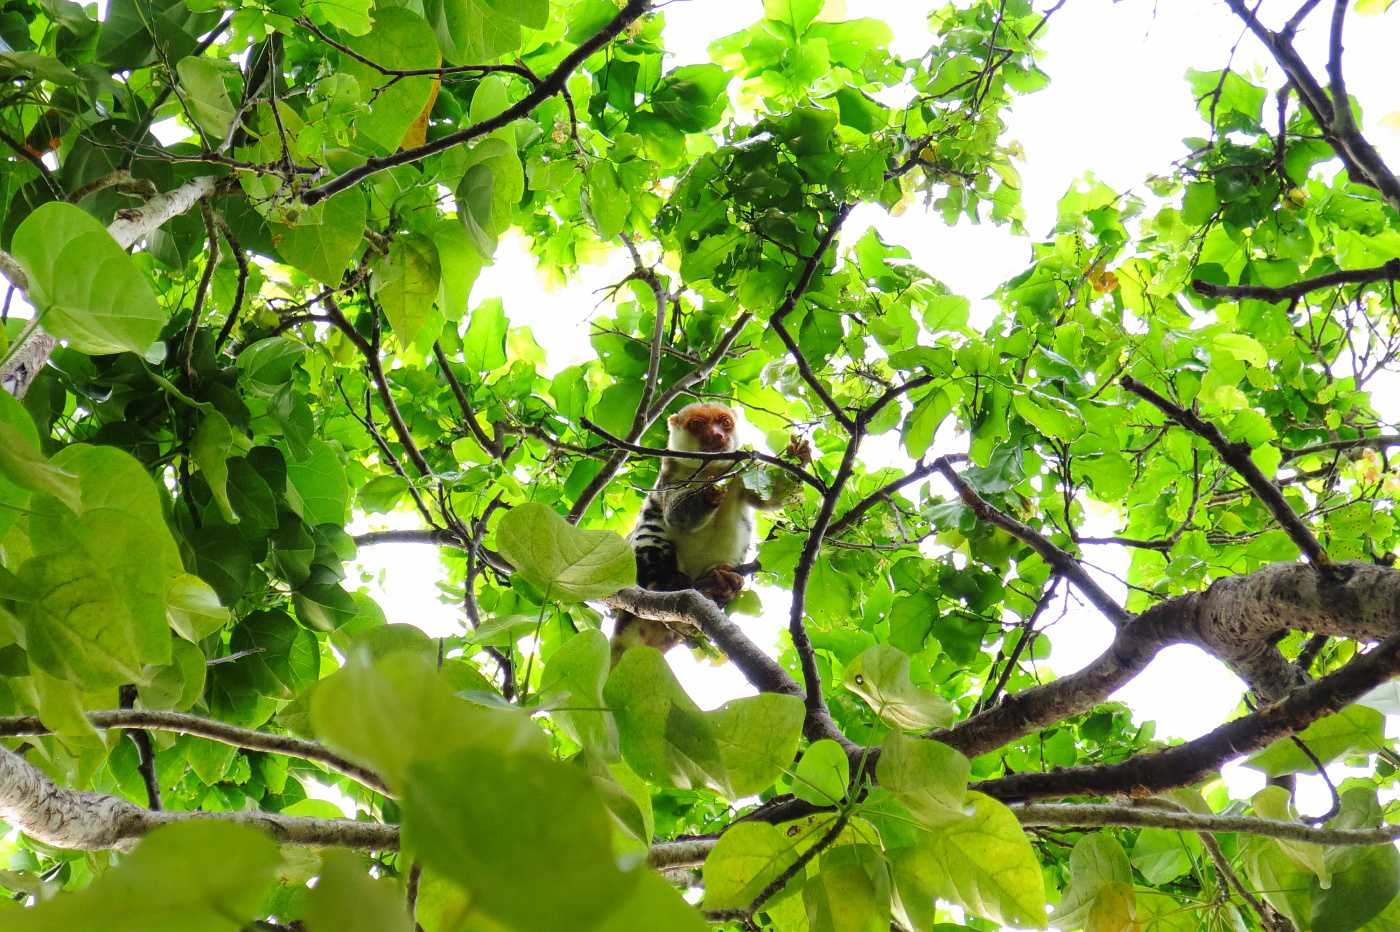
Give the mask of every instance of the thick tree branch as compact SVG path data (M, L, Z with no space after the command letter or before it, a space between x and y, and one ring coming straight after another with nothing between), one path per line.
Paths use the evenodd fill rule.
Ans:
M974 788L1002 799L1024 800L1075 795L1126 795L1138 797L1200 782L1230 760L1263 748L1278 739L1294 735L1318 719L1342 709L1400 672L1400 634L1395 635L1326 676L1297 688L1281 700L1221 726L1198 739L1158 751L1140 754L1120 763L1063 769L1048 772L1014 774L977 784Z
M1211 298L1246 298L1270 301L1280 301L1300 298L1315 290L1349 284L1363 284L1400 279L1400 259L1393 259L1380 266L1366 269L1342 270L1298 281L1285 286L1273 287L1258 285L1221 285L1198 280L1192 280L1192 288L1203 296Z
M1239 833L1327 845L1361 846L1390 843L1400 838L1400 825L1387 825L1374 829L1341 829L1311 826L1300 822L1292 822L1249 816L1207 815L1150 806L1113 805L1074 803L1021 803L1009 807L1022 823L1028 825L1154 827L1208 833Z
M400 165L410 164L474 139L485 136L526 116L548 98L563 91L569 78L578 66L624 31L628 25L650 10L650 0L629 0L619 13L597 33L574 49L521 100L496 116L415 147L401 150L393 155L372 157L362 164L304 192L302 199L309 206L348 188L373 175Z
M1226 0L1228 6L1264 44L1296 90L1326 139L1342 161L1353 181L1375 188L1394 209L1400 210L1400 182L1368 140L1355 128L1347 100L1333 101L1293 47L1288 25L1283 32L1275 33L1264 26L1244 0ZM1331 45L1332 57L1339 57L1341 15L1334 12ZM1303 15L1311 8L1305 4Z
M128 846L157 827L175 822L197 820L232 822L260 829L283 843L382 850L397 850L399 835L397 826L349 820L302 818L258 811L191 812L147 811L115 796L67 789L59 786L17 754L0 747L0 819L42 843L69 850L96 850Z
M1264 475L1254 462L1248 444L1230 442L1215 425L1205 421L1193 412L1178 405L1126 374L1121 381L1125 388L1155 406L1172 420L1206 440L1229 466L1233 468L1274 516L1276 520L1311 563L1320 570L1327 570L1334 564L1311 531L1284 498L1278 486Z

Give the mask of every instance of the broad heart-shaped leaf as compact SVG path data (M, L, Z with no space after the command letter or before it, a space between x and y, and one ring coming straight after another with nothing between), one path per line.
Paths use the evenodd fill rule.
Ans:
M476 143L468 152L465 172L456 192L460 218L474 246L487 259L494 254L497 238L510 226L513 207L519 202L525 187L524 171L517 152L510 143L499 137L489 137Z
M244 348L239 354L236 365L240 372L240 384L256 396L272 397L291 380L294 367L307 350L303 344L283 337L270 337L258 341Z
M37 431L29 414L14 396L0 390L0 505L8 504L17 508L30 491L52 495L73 511L81 510L81 492L78 477L50 463L40 450ZM0 513L0 532L17 516L17 512Z
M681 891L667 882L655 871L640 871L630 896L594 928L594 932L654 932L659 929L668 932L706 932L712 928L693 907L682 898Z
M232 932L257 917L280 857L276 843L254 828L212 821L187 821L160 827L145 837L132 853L96 878L86 889L56 896L29 909L3 916L6 932L201 932Z
M755 822L738 822L723 832L703 867L705 893L704 904L707 909L743 908L749 905L757 894L776 878L801 855L828 832L837 816L833 813L821 813L781 825ZM837 844L858 840L860 836L849 826L835 839Z
M971 765L966 757L952 748L932 740L908 737L898 731L892 731L886 739L876 766L877 781L909 809L912 816L926 827L933 827L964 816L964 802Z
M355 78L368 111L358 115L353 123L359 145L376 154L388 154L397 150L407 130L424 107L432 91L431 77L417 76L395 80L368 66L345 55L340 71ZM348 44L359 55L385 68L404 69L437 68L441 59L434 31L422 17L404 8L379 7L374 10L374 27L366 34L352 39Z
M436 34L447 61L457 63L488 61L519 48L522 40L521 27L518 17L498 14L483 0L423 0L425 13ZM527 6L536 4L539 0L532 0Z
M137 460L116 448L74 444L55 454L52 465L77 477L81 501L79 515L49 496L36 496L28 519L33 556L18 568L23 591L19 615L25 626L30 659L55 677L66 678L86 688L98 688L118 682L142 682L146 665L164 665L170 661L170 635L166 620L167 581L183 572L180 556L165 521L156 485Z
M782 770L792 764L803 719L802 701L793 696L766 694L734 700L711 712L702 712L684 692L659 652L651 648L635 647L625 652L604 687L604 698L616 717L624 760L641 777L679 788L709 787L732 798L752 794L772 784Z
M157 338L166 319L146 276L99 222L80 208L61 201L50 201L31 212L14 233L11 249L29 279L28 297L46 331L81 352L93 355L127 352L144 353Z
M605 707L603 689L609 672L610 648L607 637L599 630L590 628L575 635L563 644L550 658L543 675L539 694L541 704L548 703L558 706L551 713L562 729L581 745L609 761L620 759L617 727L612 715Z
M628 899L640 872L622 873L614 858L607 813L584 770L561 765L545 755L505 755L494 749L458 749L410 763L402 797L404 843L428 865L471 892L474 906L510 927L524 929L589 929ZM549 868L549 884L540 884L541 857Z
M864 699L880 718L892 727L912 731L947 726L953 719L956 711L948 700L913 685L909 673L909 657L897 648L876 644L866 649L847 666L843 682L844 686Z
M224 82L224 74L237 75L238 71L227 64L219 64L208 58L190 56L182 59L177 64L176 69L184 95L184 101L192 118L208 133L221 140L226 134L236 112Z
M891 918L891 887L887 863L878 847L870 844L849 844L829 848L820 857L818 870L802 887L802 900L812 929L840 929L855 932L888 932Z
M1097 833L1084 836L1078 841L1071 853L1070 862L1071 884L1065 891L1055 914L1056 921L1071 929L1087 921L1100 895L1107 891L1110 900L1118 895L1113 889L1118 885L1132 883L1132 873L1128 858L1121 845L1107 833Z
M365 650L354 651L343 668L317 684L311 699L311 717L316 733L333 746L368 764L393 787L403 787L410 767L421 761L440 760L460 748L479 748L497 756L528 755L548 757L546 738L523 711L480 707L457 697L435 666L432 658L418 651L400 650L373 661Z
M332 850L325 852L318 882L308 897L305 921L306 932L412 932L412 923L395 884L389 880L372 878L367 872L360 856L349 852Z
M366 202L359 189L350 189L304 210L291 225L278 223L272 224L272 240L284 260L324 284L338 286L349 262L361 246L366 218Z
M404 346L416 345L422 338L429 347L438 335L432 327L435 320L440 332L442 319L433 307L439 291L441 267L435 243L424 234L410 233L397 236L391 242L388 254L372 264L371 277L371 292L379 301L395 333Z
M334 447L322 440L314 440L308 446L308 457L287 464L287 498L308 525L330 524L343 525L349 500L349 490L344 467Z
M1384 717L1379 711L1358 705L1353 705L1337 713L1318 720L1298 734L1298 738L1305 743L1319 761L1325 764L1352 750L1373 750L1383 742ZM1244 764L1271 777L1312 769L1317 765L1290 739L1280 739L1246 760Z
M718 65L709 63L683 66L667 73L652 94L650 101L653 112L667 123L684 132L700 132L713 126L721 119L728 102L726 90L731 74Z
M166 609L168 622L173 630L188 641L197 642L223 627L229 620L229 611L221 605L217 595L209 584L197 576L183 573L168 578L166 589Z
M547 506L528 502L511 509L499 523L496 534L497 549L525 579L547 593L547 597L575 601L606 597L636 582L636 566L632 549L622 537L610 531L580 529L570 524Z
M1378 915L1400 896L1400 852L1392 843L1366 847L1336 848L1328 853L1328 866L1333 876L1330 888L1323 890L1314 885L1310 928L1319 932L1351 932Z
M971 790L966 797L974 812L928 831L919 843L917 870L932 878L932 888L938 897L958 905L983 918L1008 925L1042 929L1046 924L1044 881L1036 855L1013 813L997 800Z
M837 804L846 797L850 776L850 764L846 753L838 743L829 739L822 739L809 746L798 763L793 779L793 792L797 797L818 805L828 806Z

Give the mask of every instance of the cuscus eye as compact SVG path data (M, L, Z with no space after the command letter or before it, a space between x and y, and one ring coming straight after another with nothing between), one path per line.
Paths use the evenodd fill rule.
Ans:
M687 424L687 429L692 432L698 432L704 429L707 423L701 418L692 418Z
M719 423L722 428L726 430L729 430L733 428L733 420L727 416L721 416Z

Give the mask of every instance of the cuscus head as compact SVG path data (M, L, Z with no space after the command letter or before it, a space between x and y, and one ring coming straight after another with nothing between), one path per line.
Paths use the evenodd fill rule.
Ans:
M694 452L730 452L737 448L736 437L736 418L734 410L723 404L712 402L701 402L688 405L669 417L670 445L672 449Z

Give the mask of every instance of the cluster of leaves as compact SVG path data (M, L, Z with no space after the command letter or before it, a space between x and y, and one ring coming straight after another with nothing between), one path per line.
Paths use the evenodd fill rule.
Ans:
M1046 20L1025 0L977 2L932 11L929 52L901 60L882 21L822 17L822 0L765 0L762 19L713 43L712 62L667 68L663 15L634 0L312 0L306 3L113 0L100 23L70 0L10 0L2 5L0 235L46 332L64 341L21 400L0 394L0 714L38 716L49 735L24 738L28 759L62 784L183 811L340 817L315 786L334 785L365 819L401 825L401 852L306 857L232 824L172 824L117 861L11 839L4 887L44 902L3 913L7 928L89 928L120 912L141 929L234 928L255 920L310 929L410 929L398 876L427 932L474 929L701 929L705 919L642 861L653 842L724 831L703 865L705 916L784 929L927 929L961 906L969 928L1057 924L1095 929L1252 928L1199 837L1169 830L1025 832L1009 808L968 781L1127 758L1155 743L1120 704L1069 718L973 759L917 734L948 725L1036 683L1049 645L1038 626L1060 579L1042 553L922 482L950 436L967 445L964 478L985 501L1069 550L1090 507L1120 515L1134 609L1297 554L1289 538L1208 445L1118 387L1121 374L1163 384L1241 444L1340 560L1391 553L1395 480L1374 450L1344 444L1384 429L1366 387L1396 356L1393 292L1378 278L1305 300L1217 297L1191 283L1271 285L1380 265L1400 251L1400 221L1378 193L1321 164L1332 155L1306 111L1281 104L1279 129L1264 127L1265 91L1230 70L1190 76L1211 130L1173 174L1135 196L1089 182L1072 190L1026 271L1002 287L992 322L871 230L831 242L854 203L928 204L946 220L1020 225L1019 183L1004 117L1012 96L1042 87L1033 41ZM665 414L692 397L732 400L778 450L794 431L811 437L816 486L762 529L762 581L796 592L821 694L839 731L879 759L805 737L802 699L772 691L702 711L651 649L631 649L612 669L596 603L636 579L625 543L657 459L623 456L611 440L662 448ZM1220 856L1299 928L1386 929L1400 908L1396 852L1222 836ZM607 249L625 247L636 263L591 334L596 358L556 371L505 302L472 299L473 283L513 228L556 281ZM441 555L463 632L430 642L351 570L357 547L393 537L347 533L352 516L415 512ZM86 713L131 704L316 739L378 774L388 795L312 762L159 731L138 742L93 728ZM1382 748L1382 699L1262 752L1252 765L1276 778ZM1395 769L1385 762L1343 792L1334 827L1376 827ZM1218 782L1175 798L1185 810L1289 817L1281 788L1236 802ZM157 208L151 194L202 186L128 254L109 232ZM781 804L789 794L820 811L778 824L734 816L752 795ZM907 469L858 457L862 439L897 438ZM801 683L807 658L789 641L778 660ZM0 330L0 354L24 345L24 320ZM1319 664L1340 665L1355 647L1338 642Z

